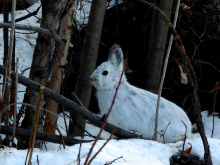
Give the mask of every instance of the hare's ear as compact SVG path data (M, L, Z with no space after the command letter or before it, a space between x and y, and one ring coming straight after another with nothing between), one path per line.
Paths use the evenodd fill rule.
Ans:
M108 61L112 63L113 65L117 67L121 64L122 64L123 58L123 53L119 44L115 44L113 45L112 45L111 49L110 49Z

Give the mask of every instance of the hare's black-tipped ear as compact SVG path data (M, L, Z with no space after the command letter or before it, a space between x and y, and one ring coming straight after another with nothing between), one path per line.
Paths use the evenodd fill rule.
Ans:
M114 65L117 67L122 63L123 59L123 53L119 44L116 44L112 45L111 49L110 49L108 61L109 61Z

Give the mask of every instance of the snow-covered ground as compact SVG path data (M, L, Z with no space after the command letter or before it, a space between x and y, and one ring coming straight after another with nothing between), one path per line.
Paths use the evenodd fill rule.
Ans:
M125 164L128 165L170 165L169 158L182 149L183 142L181 141L176 143L162 144L161 143L149 140L134 139L124 140L117 140L111 139L108 143L94 160L91 164L95 165L102 164L115 160L112 164L119 165ZM44 145L42 149L35 149L32 158L32 164L49 165L73 165L77 164L77 156L79 152L79 144L69 147L68 146L64 149L62 145L50 143L46 143L46 148ZM36 41L37 33L34 33L26 31L20 31L16 30L16 41L16 56L18 56L20 60L19 69L19 74L25 69L30 67L34 48ZM214 165L220 165L220 120L215 116L215 129L213 139L211 136L213 120L212 116L207 117L207 111L201 113L202 115L204 124L210 147L212 159ZM24 164L27 152L27 150L18 150L14 148L5 147L0 149L0 165L11 165L13 164L20 165ZM201 159L203 159L204 153L202 141L198 133L192 135L192 138L186 140L185 149L189 147L189 142L192 146L191 154L196 155ZM85 159L91 146L92 142L82 144L80 156L81 164L84 164ZM41 26L38 22L38 18L33 17L18 23L21 24L29 24L33 26ZM99 128L87 123L86 130L95 136L98 134ZM0 62L2 65L3 53L3 38L2 29L0 29ZM58 125L63 135L65 135L63 117L58 117ZM92 155L97 152L102 145L107 141L105 140L100 140L95 147ZM18 11L16 14L16 18L26 15L29 12L23 11ZM41 4L37 3L28 9L30 12L36 10L39 5ZM103 131L102 138L107 140L110 134ZM23 92L19 92L19 102L21 102L23 97ZM24 76L28 77L30 71L28 70L24 72ZM24 87L20 85L19 87L19 91L25 91ZM90 6L87 7L86 12L88 16ZM0 22L4 22L1 14L0 16ZM41 12L40 10L37 16L41 18ZM79 11L77 15L81 15Z
M94 165L102 164L103 165L107 162L115 160L113 164L118 165L168 165L170 164L169 160L171 156L178 152L178 150L182 150L183 140L175 143L164 144L157 142L149 140L135 139L121 140L117 140L111 139L107 144L97 156L92 163ZM42 165L77 165L77 156L79 152L79 144L69 147L68 146L64 149L62 145L50 143L46 143L46 148L44 145L42 149L34 149L32 160L32 164L35 165L39 164ZM204 124L210 147L213 165L220 165L220 128L218 127L220 123L220 119L215 116L215 123L214 138L210 138L211 133L212 129L212 116L208 117L207 115L207 111L202 112L203 120ZM13 164L20 165L24 164L27 152L27 150L18 150L14 148L5 147L5 149L0 149L0 165L9 165ZM191 139L187 139L185 145L185 149L190 147L189 142L192 146L191 154L198 156L201 159L203 159L204 153L203 145L198 133L195 133ZM93 142L89 143L83 143L81 147L80 158L81 164L83 164L86 158L90 148ZM86 129L88 131L93 135L97 135L99 128L96 127L90 124L87 124ZM94 149L92 155L93 156L107 140L99 140ZM63 118L61 116L58 121L58 125L61 125L60 129L65 136L65 131L61 128L64 128ZM102 138L106 139L110 136L109 133L103 132Z

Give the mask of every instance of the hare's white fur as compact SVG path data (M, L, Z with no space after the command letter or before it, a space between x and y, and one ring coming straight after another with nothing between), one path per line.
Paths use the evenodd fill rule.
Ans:
M155 118L157 99L158 96L152 93L139 88L134 87L128 83L124 74L123 75L113 107L111 112L108 118L108 122L129 131L136 131L142 134L145 138L149 139L153 138L155 123ZM100 110L101 116L107 114L113 99L117 86L119 82L120 76L123 69L123 54L121 49L119 45L114 44L110 50L109 57L108 61L101 64L94 72L91 76L91 82L97 90L96 94ZM164 135L164 139L166 143L173 142L184 139L184 135L186 130L184 123L187 127L187 137L191 137L191 123L185 112L179 107L173 103L165 99L166 98L161 98L160 105L158 124L158 133L163 134L166 128L166 131ZM163 137L158 134L158 141L163 142Z

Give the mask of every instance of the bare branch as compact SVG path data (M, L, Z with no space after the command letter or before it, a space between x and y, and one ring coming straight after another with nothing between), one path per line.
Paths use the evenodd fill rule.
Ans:
M61 39L57 34L50 30L42 28L35 26L25 25L19 24L15 24L15 29L24 30L28 30L38 32L43 34L48 35L52 37L53 37L56 42L61 43L62 41ZM0 28L11 28L11 24L9 23L0 23Z
M213 105L213 113L212 111L213 115L213 124L212 131L211 138L213 138L214 128L214 122L215 114L215 110L216 96L218 91L219 83L220 82L216 82L216 86L214 98Z
M61 137L60 135L56 135L42 132L36 132L36 140L40 140L50 142L61 144L62 144L62 141L64 141L65 145L70 146L77 144L79 144L81 140L76 139L72 137L67 137L65 136ZM31 130L23 129L17 129L15 134L16 136L17 137L30 138L31 134ZM8 126L2 126L2 129L0 131L1 134L12 135L13 133L13 128ZM93 140L84 140L81 142L90 142Z

